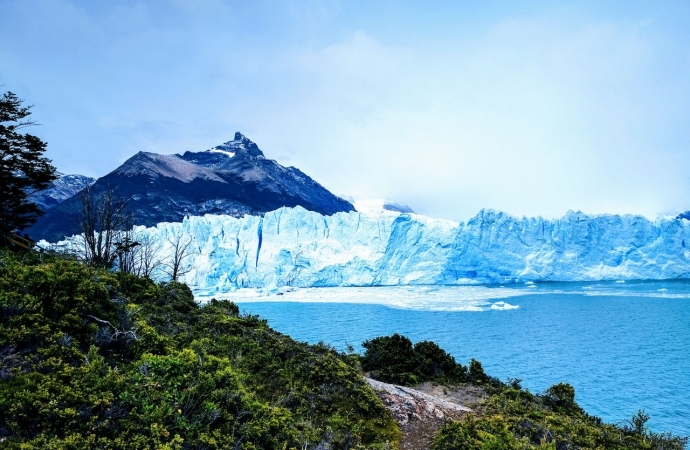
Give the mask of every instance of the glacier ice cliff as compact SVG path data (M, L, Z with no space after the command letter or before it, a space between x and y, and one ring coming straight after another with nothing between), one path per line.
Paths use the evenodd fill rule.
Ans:
M578 212L569 212L560 219L520 218L486 209L466 223L459 223L412 214L385 211L377 215L343 212L328 216L296 207L279 209L261 216L245 216L241 218L219 215L187 217L182 223L162 223L150 228L139 227L137 232L146 233L165 241L180 233L193 239L194 255L188 259L191 268L184 279L196 292L211 295L243 287L259 288L289 286L305 287L428 284L467 284L539 281L581 281L690 278L690 221L683 219L659 219L652 221L642 216L624 215L591 216Z

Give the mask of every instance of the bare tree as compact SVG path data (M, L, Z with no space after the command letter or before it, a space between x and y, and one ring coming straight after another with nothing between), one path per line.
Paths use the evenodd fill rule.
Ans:
M156 239L149 234L145 233L141 233L136 235L136 240L139 244L137 251L137 262L138 266L137 275L149 278L152 278L153 274L163 267L163 261L160 256L163 244L160 240Z
M120 272L132 274L143 277L152 278L156 272L160 271L163 265L163 260L161 257L161 251L163 247L163 242L146 232L136 232L132 230L123 231L121 239L116 244L117 257L115 269Z
M131 216L126 207L126 200L116 197L111 189L98 193L94 192L92 187L88 187L80 192L82 207L81 215L78 219L83 241L82 257L87 264L111 269L122 252L131 250L133 242L123 242L127 229L131 228Z
M145 232L136 232L132 229L133 221L125 200L116 196L112 189L96 193L90 186L80 192L82 207L81 215L77 219L82 232L76 255L88 264L149 278L164 265L160 255L164 242ZM171 267L177 277L185 273L181 271L185 258L190 255L189 242L184 242L179 238L172 243L174 252Z
M184 264L186 259L194 254L193 250L190 246L192 242L192 237L184 238L181 232L174 234L174 237L167 239L171 246L172 253L169 259L165 264L168 269L168 274L173 281L177 281L179 277L187 273L192 269Z
M123 231L121 237L122 238L115 243L115 248L117 259L117 263L116 267L118 271L122 273L137 274L140 270L139 258L140 250L140 243L135 238L131 231Z
M17 350L16 346L13 346L9 344L0 346L0 380L7 380L12 377L14 370L18 367L26 366L28 363L23 357L22 359L23 354L27 353L27 350Z

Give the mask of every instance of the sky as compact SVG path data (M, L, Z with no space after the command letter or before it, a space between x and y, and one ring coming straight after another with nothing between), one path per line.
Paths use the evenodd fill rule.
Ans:
M28 130L48 142L47 155L61 172L98 176L106 175L139 150L166 154L204 150L229 140L238 130L257 143L267 157L299 168L335 194L355 199L388 198L408 205L420 214L464 222L486 207L521 216L559 217L571 209L593 214L618 213L640 214L653 218L690 209L690 1L491 1L343 1L329 0L217 1L0 0L0 89L14 92L33 106L33 116L41 125Z

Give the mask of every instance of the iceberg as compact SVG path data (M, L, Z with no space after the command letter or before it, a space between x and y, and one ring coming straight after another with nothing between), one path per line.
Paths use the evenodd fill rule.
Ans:
M200 296L209 296L242 288L278 289L289 287L503 284L551 281L586 281L690 278L690 221L681 218L651 220L635 215L590 215L570 211L560 219L520 218L491 210L482 210L465 224L415 214L384 210L379 213L341 212L327 216L298 207L280 209L257 216L234 217L225 215L188 216L180 223L161 223L154 227L137 227L137 233L146 233L164 242L181 235L192 239L194 253L188 260L189 270L182 279Z

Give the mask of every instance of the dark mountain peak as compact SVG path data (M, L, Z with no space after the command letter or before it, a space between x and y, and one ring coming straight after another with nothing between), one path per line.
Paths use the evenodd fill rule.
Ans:
M237 131L233 140L224 143L205 151L197 152L187 151L182 155L175 155L180 158L191 163L214 169L226 169L230 167L245 169L258 163L258 160L264 160L265 158L263 153L255 143Z
M243 144L255 144L240 132L236 131L232 142L239 142Z
M328 215L343 211L353 211L354 207L348 202L336 196L298 169L282 166L276 161L266 158L256 144L238 132L233 140L205 151L166 155L139 151L118 168L95 182L94 187L98 190L114 189L118 196L128 199L128 205L134 224L151 226L161 222L181 221L185 215L224 214L240 217L245 214L260 215L284 206L290 207L301 206L306 209ZM81 204L78 196L73 196L51 210L37 222L30 232L34 237L55 241L79 232L72 217L78 213Z
M214 152L240 153L255 157L264 157L263 153L256 144L238 131L236 132L233 140L224 143L207 151Z

